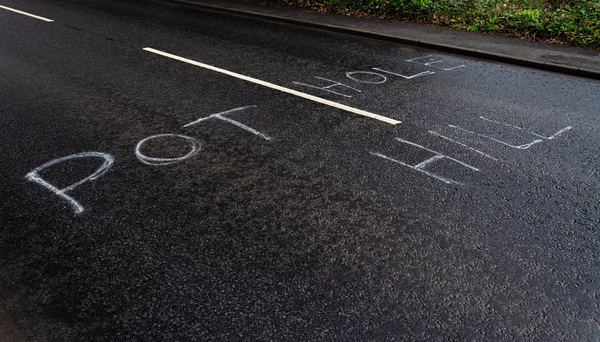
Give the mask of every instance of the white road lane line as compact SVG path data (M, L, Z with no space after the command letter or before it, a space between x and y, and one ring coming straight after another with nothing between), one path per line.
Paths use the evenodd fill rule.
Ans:
M29 13L15 9L1 5L0 4L0 8L10 11L27 16L40 20L47 22L54 22L54 20L39 16Z
M214 71L240 79L257 84L286 93L343 110L349 112L374 119L390 124L395 125L401 123L401 121L362 110L331 101L291 89L271 83L247 76L209 65L158 50L146 47L142 50L183 62Z

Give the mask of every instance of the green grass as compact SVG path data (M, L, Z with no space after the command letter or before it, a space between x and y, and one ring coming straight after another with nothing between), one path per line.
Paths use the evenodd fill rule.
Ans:
M393 18L447 26L456 29L477 32L491 32L516 36L529 39L559 42L585 47L600 49L600 0L272 0L270 1L309 7L325 11L346 14Z

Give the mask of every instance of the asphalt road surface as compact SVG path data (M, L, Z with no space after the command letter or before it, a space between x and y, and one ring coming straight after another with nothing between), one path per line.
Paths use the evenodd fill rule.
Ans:
M600 339L600 172L600 82L592 81L347 36L144 1L2 0L0 16L0 341L9 341L548 341L588 341ZM43 18L32 17L8 9L17 9Z

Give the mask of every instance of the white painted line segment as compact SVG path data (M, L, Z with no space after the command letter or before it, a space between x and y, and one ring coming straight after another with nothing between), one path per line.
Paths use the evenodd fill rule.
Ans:
M10 11L27 16L40 20L47 22L54 22L54 20L39 16L29 13L12 8L1 5L0 4L0 8Z
M374 119L394 125L401 123L401 121L362 110L341 104L304 93L291 89L268 82L240 74L216 67L175 55L148 47L142 50L183 62L214 71L243 80L257 84L286 93L293 95L343 110L349 112Z

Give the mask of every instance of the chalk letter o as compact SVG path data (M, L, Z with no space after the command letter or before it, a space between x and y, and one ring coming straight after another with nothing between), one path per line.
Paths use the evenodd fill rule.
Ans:
M387 77L378 73L371 72L365 71L354 71L352 72L348 72L347 71L346 76L356 82L362 83L375 84L381 84L386 82L387 81ZM379 81L361 80L351 76L356 74L360 74L375 75L383 79Z
M173 164L182 161L191 157L199 152L201 144L195 139L191 137L182 135L174 134L160 134L158 135L151 136L139 141L135 149L135 153L137 158L143 163L149 165L159 166ZM141 151L141 147L148 141L153 139L162 138L166 138L171 137L183 139L187 141L191 144L191 151L185 155L181 157L171 158L161 158L151 157L144 155Z

